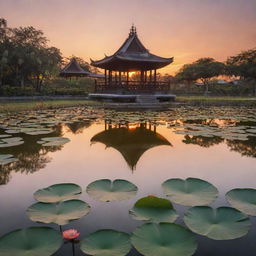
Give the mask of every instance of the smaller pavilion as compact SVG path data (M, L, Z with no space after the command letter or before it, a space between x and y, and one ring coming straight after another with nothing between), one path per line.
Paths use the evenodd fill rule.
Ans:
M104 76L105 75L101 74L92 73L83 69L79 64L76 59L77 58L72 58L68 64L60 71L59 75L62 77L68 78L77 77L75 78L82 77L99 78L104 78Z
M152 54L140 41L137 34L136 28L132 26L128 37L121 47L111 56L106 56L103 59L96 61L91 60L91 65L98 68L104 69L105 78L104 82L97 83L96 88L96 93L122 93L126 92L131 93L150 93L163 92L168 93L170 87L169 82L161 81L157 80L157 70L166 66L173 62L173 57L169 58L165 58ZM131 72L139 73L137 80L131 79Z
M79 64L75 58L72 58L68 64L60 71L60 76L67 78L76 77L85 77L90 75L90 72L84 70Z

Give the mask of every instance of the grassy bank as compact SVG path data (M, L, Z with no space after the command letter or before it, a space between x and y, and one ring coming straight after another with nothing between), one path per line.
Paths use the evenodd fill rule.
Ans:
M176 99L177 102L187 103L189 105L202 105L209 106L207 105L224 106L229 106L227 105L234 106L256 106L256 97L216 97L196 96L178 96Z
M84 105L93 106L100 106L104 104L96 101L86 100L48 100L42 101L25 101L19 102L21 101L11 102L0 102L0 112L14 112L30 110L37 110L50 109L64 107L68 107ZM178 96L175 102L182 103L192 106L256 106L256 97L214 97L192 96ZM122 103L125 104L130 104L128 103ZM104 103L107 104L109 103Z
M100 103L95 101L85 100L52 100L50 101L42 101L38 102L38 101L18 102L1 102L0 105L0 112L13 112L31 110L37 110L50 109L63 107L67 107L83 105L88 105L92 106L93 105L98 105L102 103Z

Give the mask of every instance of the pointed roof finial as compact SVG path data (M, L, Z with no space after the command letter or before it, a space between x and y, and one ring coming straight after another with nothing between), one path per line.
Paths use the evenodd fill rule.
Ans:
M134 24L133 22L131 29L130 30L129 36L132 36L136 34L137 33L136 30L136 26L135 28Z

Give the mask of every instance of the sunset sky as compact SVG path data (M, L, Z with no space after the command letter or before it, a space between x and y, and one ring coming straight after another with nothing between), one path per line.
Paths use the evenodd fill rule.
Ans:
M49 45L59 48L65 56L76 55L90 61L90 57L95 60L114 53L127 37L133 22L137 28L139 37L147 48L153 53L165 57L174 57L175 62L160 72L174 74L183 64L191 62L201 57L212 57L221 61L225 60L228 56L236 54L243 50L256 47L256 0L126 0L0 0L0 17L6 18L10 27L31 25L44 31L50 41Z

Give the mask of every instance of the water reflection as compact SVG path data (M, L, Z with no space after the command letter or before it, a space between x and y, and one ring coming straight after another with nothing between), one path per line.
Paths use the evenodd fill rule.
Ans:
M202 147L208 148L212 146L217 145L223 142L225 140L219 137L213 137L195 136L185 135L183 140L181 141L186 144L191 144L198 145Z
M168 146L172 146L172 144L163 136L156 132L157 126L147 122L137 123L114 124L110 121L105 121L105 130L93 136L90 143L95 143L99 142L107 146L105 147L107 148L111 147L120 152L126 161L130 169L134 170L139 160L144 153L154 147L165 145Z
M227 140L226 142L231 151L239 152L242 156L245 156L252 157L256 158L256 137L249 137L249 140L245 141Z
M42 147L42 145L37 143L41 138L46 137L41 135L35 136L28 135L24 134L17 134L17 136L22 136L23 140L24 140L24 144L14 147L0 148L0 154L12 154L18 161L4 166L0 166L0 185L7 184L10 180L10 176L12 171L26 174L33 173L41 169L45 168L47 163L51 162L51 158L46 155L50 152L54 152L62 149L62 146L48 147ZM53 133L47 135L47 137L59 137L63 135L63 130L61 125L55 126L55 128Z
M70 123L66 124L66 126L69 130L71 132L74 134L76 134L83 133L84 129L85 129L91 126L92 125L92 121L90 120L87 121L79 122Z

